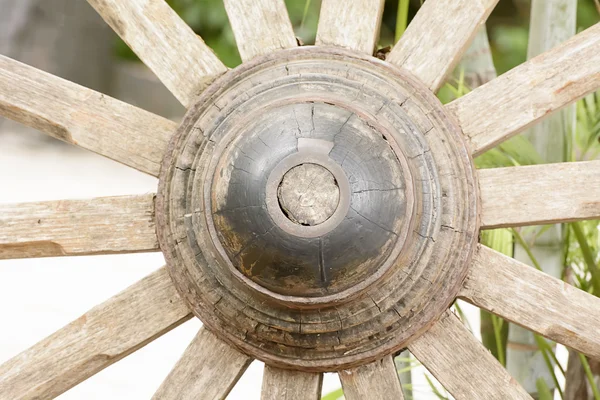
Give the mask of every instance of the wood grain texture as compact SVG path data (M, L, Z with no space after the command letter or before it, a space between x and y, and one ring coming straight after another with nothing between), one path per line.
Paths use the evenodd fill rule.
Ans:
M469 302L537 333L596 359L600 357L600 299L557 279L484 246L480 245L472 264L471 269L459 296Z
M343 47L363 53L372 55L379 37L380 28L385 0L355 0L351 1L339 0L324 0L321 5L319 21L316 39L316 45L330 45Z
M88 200L69 200L8 204L0 204L0 259L58 256L66 256L154 251L159 250L154 221L154 194L144 195L97 198Z
M171 8L166 1L158 0L87 0L112 28L156 75L184 106L189 106L193 100L213 79L227 70L226 66L221 62L213 52Z
M297 42L284 0L224 0L226 11L233 30L239 52L243 61L247 61L257 56L262 55L278 50L297 46Z
M499 0L428 0L421 7L403 35L387 56L386 60L411 72L424 82L435 93L444 83L446 77L454 68L459 61L480 28L485 21Z
M600 22L555 48L532 59L447 105L446 109L455 116L462 128L466 139L470 142L473 154L477 155L529 127L551 113L558 110L592 92L600 88Z
M265 365L262 385L261 400L316 400L320 399L323 379L322 373L312 373L282 369Z
M503 227L543 224L600 218L600 182L598 178L600 171L600 161L547 164L530 166L487 169L479 170L479 179L482 209L481 226L487 229Z
M388 355L382 359L350 370L343 370L338 373L341 381L345 399L348 400L357 400L370 399L374 400L395 399L400 400L404 399L402 389L392 356Z
M173 278L191 308L216 335L247 354L281 368L319 372L354 368L405 348L411 337L423 331L452 304L464 279L479 235L477 189L469 151L458 127L444 113L438 99L415 78L386 62L341 48L309 46L282 50L243 64L202 94L175 136L162 168L156 202L157 230ZM319 238L301 238L285 231L273 218L264 197L278 205L277 190L279 178L270 182L273 171L292 157L300 157L288 167L308 162L323 163L333 174L336 164L347 177L359 177L348 189L349 208L343 210L344 219ZM307 158L301 149L313 140L329 142L326 158ZM228 257L231 263L206 261ZM401 177L410 171L411 179Z
M42 131L53 137L97 153L154 176L158 175L162 158L171 134L175 131L177 124L171 121L104 95L0 55L0 115Z
M205 328L201 328L184 353L153 397L157 400L203 400L224 399L242 375L252 360L232 347L223 342Z
M0 366L0 392L3 399L52 399L79 383L152 341L190 318L191 314L177 293L168 275L167 269L163 267L101 304L95 307L76 320Z
M447 311L430 329L410 344L409 349L413 354L457 400L487 399L491 400L520 399L531 399L528 393L507 372L504 368L491 354L467 329L459 319L451 311Z
M297 224L308 226L314 226L323 223L332 216L337 209L340 197L340 189L333 174L324 167L316 164L307 163L292 168L285 174L277 190L277 194L279 205L289 220Z

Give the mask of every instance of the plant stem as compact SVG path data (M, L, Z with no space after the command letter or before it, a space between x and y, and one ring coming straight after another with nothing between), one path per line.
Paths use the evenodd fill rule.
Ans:
M552 348L548 344L545 339L535 333L534 337L544 359L547 368L551 376L556 388L559 392L561 399L564 398L564 395L554 371L554 366L548 354L553 352Z
M300 26L301 28L304 27L305 22L308 12L310 6L311 0L306 0L305 2L305 6L303 12L303 14Z
M502 329L503 321L498 317L494 315L491 315L491 320L493 325L497 351L498 359L501 365L506 366L504 351L502 333Z
M597 386L594 381L594 377L586 357L583 354L579 353L579 357L582 365L584 369L588 380L593 392L594 398L596 400L600 400L600 393Z
M539 263L536 258L533 254L530 247L525 241L523 237L522 237L517 229L513 228L511 228L512 231L518 243L520 244L527 254L527 255L537 270L542 271L542 269Z
M584 259L592 277L592 283L593 291L596 296L600 296L600 272L595 262L593 254L585 237L581 224L577 222L571 223L571 227L581 249Z
M396 22L395 38L395 42L398 41L405 31L408 23L408 13L410 0L399 0L398 7Z

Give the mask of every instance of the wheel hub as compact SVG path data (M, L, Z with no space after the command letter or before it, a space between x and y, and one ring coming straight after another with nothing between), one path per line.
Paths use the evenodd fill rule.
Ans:
M175 284L195 314L218 335L259 360L285 367L320 371L335 370L361 364L398 350L435 321L455 297L477 240L476 187L471 159L456 124L445 114L437 98L411 76L381 61L340 50L307 47L280 52L257 59L225 74L210 86L191 108L171 143L161 171L157 208L159 239Z
M333 215L339 204L340 196L340 189L333 174L326 168L314 163L305 163L294 167L286 172L278 186L277 197L280 208L290 221L303 226L314 226L319 225L327 220Z

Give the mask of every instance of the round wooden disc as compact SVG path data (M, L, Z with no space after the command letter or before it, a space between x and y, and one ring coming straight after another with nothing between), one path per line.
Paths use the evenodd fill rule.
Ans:
M174 136L162 166L156 206L159 239L174 282L194 313L217 335L251 356L281 367L317 371L330 371L357 366L399 350L433 323L453 301L464 278L477 238L477 189L472 161L458 127L445 113L437 98L411 75L380 60L333 48L304 47L282 51L250 61L220 77L201 95Z
M305 163L292 168L286 172L278 186L277 198L281 209L289 220L303 226L315 226L323 223L333 216L339 204L340 190L334 175L326 168L317 164Z

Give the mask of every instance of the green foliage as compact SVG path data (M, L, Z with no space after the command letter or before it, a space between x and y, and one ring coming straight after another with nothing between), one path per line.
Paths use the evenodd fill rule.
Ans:
M556 361L556 365L560 365L556 360L553 346L547 342L544 338L536 334L533 335L535 339L538 347L542 355L547 368L551 376L555 386L558 391L561 399L565 396L564 395L557 377L554 366ZM536 386L538 390L538 394L542 400L541 396L546 394L546 392L551 395L550 391L547 386L545 381L540 377L536 382ZM543 386L540 391L540 382L543 382ZM553 396L549 398L553 400ZM562 370L564 376L564 370L560 369Z
M600 147L598 144L600 140L600 93L595 93L586 97L581 101L577 103L577 125L573 140L574 146L570 155L570 160L586 160L597 159L600 154Z
M526 61L528 38L528 28L525 22L518 25L498 25L490 27L490 40L492 48L492 56L499 75L521 64Z
M399 0L398 5L395 32L395 42L397 42L402 35L406 29L408 22L408 14L410 2L409 0Z
M482 310L480 314L481 316L481 327L482 343L503 366L506 366L506 349L508 338L508 330L509 324L501 318L497 316ZM481 236L481 243L508 256L513 256L513 236L511 231L507 229L495 229L493 230L482 231Z
M546 383L543 378L538 378L536 382L536 385L538 397L539 400L552 400L555 398L554 397L547 384Z
M206 43L218 56L225 65L232 67L239 65L241 61L232 30L224 6L223 0L168 0L169 4L182 18ZM305 44L314 44L321 1L317 0L300 1L296 0L286 0L287 9L296 34ZM115 47L116 55L120 58L128 60L138 60L135 55L122 40L118 40Z
M425 378L433 393L438 399L443 400L449 400L449 396L441 391L440 390L437 386L432 380L428 374L425 374Z
M586 377L592 389L593 394L594 396L594 400L600 400L600 391L598 387L595 383L594 377L587 359L583 354L579 354L580 361L583 367L586 374Z
M208 46L212 48L226 66L233 67L237 66L241 61L235 42L232 30L222 0L170 0L169 2L172 7L193 30L201 36Z
M309 45L314 44L315 40L320 8L321 4L321 0L286 0L287 9L296 35L304 44Z
M343 396L343 389L341 388L322 396L321 400L337 400L342 398Z

